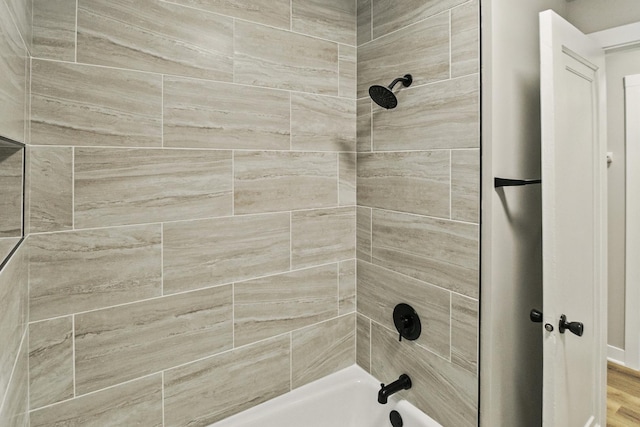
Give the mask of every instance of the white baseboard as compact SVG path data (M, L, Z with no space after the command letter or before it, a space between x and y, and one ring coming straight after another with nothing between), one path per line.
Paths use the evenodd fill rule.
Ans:
M610 345L608 345L607 352L607 359L612 362L620 365L625 366L625 352L624 350L614 346Z

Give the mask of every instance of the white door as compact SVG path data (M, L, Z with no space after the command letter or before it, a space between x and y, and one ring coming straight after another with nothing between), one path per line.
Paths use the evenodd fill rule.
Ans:
M544 348L543 389L543 426L550 427L606 426L606 421L606 213L606 152L605 105L605 101L604 53L593 41L552 11L540 13L541 61L543 261L543 338ZM566 329L563 334L560 325L561 314L570 322L583 322L583 335L579 336ZM577 323L572 328L579 332Z

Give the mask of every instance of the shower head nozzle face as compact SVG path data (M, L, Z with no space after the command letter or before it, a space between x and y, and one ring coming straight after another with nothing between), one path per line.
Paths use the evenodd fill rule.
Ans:
M397 105L397 98L389 88L382 86L378 85L374 85L369 88L369 94L373 101L380 106L386 109L394 109Z

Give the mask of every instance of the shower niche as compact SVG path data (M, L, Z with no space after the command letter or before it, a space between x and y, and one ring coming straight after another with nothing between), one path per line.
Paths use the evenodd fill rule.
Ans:
M9 257L22 240L24 233L24 192L25 148L24 144L0 136L0 270Z

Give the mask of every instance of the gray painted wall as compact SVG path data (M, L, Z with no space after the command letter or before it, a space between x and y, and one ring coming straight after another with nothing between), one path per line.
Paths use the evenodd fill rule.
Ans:
M607 67L608 137L608 150L614 153L614 162L609 166L608 186L609 208L608 214L609 252L609 260L608 339L609 345L624 349L625 321L625 261L625 175L626 171L625 166L626 161L625 153L624 95L623 76L640 73L640 47L628 50L621 50L610 53L606 55Z
M482 245L481 332L481 425L486 426L541 426L542 370L542 337L539 325L530 323L528 316L531 309L542 307L541 203L539 186L493 190L493 177L522 178L535 178L540 176L539 34L538 25L538 12L551 8L564 15L565 2L561 0L541 0L522 2L503 0L486 0L482 3L483 135L483 204L481 236Z
M569 21L585 33L589 33L640 21L640 3L636 0L576 0L567 2L567 16Z

